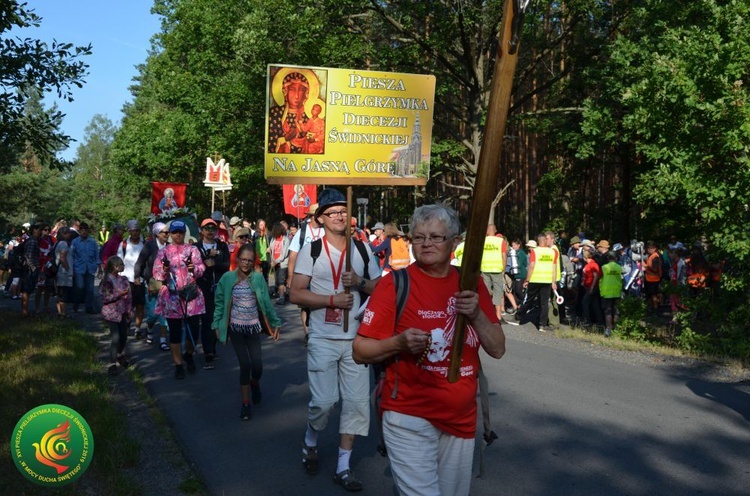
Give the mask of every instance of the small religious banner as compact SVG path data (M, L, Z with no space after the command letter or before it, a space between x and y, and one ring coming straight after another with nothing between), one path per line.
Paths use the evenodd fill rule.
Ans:
M229 165L223 158L215 163L212 158L207 157L206 174L205 178L203 182L206 187L210 187L218 191L222 191L231 190L233 186L231 180Z
M317 203L317 186L313 184L283 184L284 205L285 213L293 215L299 219L303 218L308 212L310 205Z
M166 212L177 209L183 209L186 205L186 193L187 183L152 182L152 196L151 213L160 216Z

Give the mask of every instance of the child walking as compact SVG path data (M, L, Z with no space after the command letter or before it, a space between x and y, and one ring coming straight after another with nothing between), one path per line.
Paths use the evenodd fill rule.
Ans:
M109 327L111 336L109 375L117 375L118 367L127 368L129 364L124 352L126 343L129 324L133 316L132 303L132 295L128 279L120 274L124 269L124 262L119 256L113 256L108 259L105 268L105 274L100 284L99 289L103 304L102 315Z

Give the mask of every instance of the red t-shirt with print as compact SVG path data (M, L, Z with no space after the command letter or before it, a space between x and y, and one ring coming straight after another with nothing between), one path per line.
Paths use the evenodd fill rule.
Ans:
M366 338L387 339L395 333L399 334L408 328L416 328L431 333L432 341L430 352L421 363L417 365L418 356L403 352L397 361L390 361L387 368L381 399L381 410L389 410L426 419L441 431L462 438L471 438L475 436L477 414L476 409L477 376L479 365L478 351L480 345L476 331L469 324L466 328L465 341L459 378L454 384L447 381L456 318L454 293L459 289L459 272L453 269L447 278L434 278L422 272L415 263L408 267L410 282L410 293L400 319L396 325L395 288L392 275L383 277L375 289L363 316L358 333ZM498 322L489 292L480 277L478 284L480 307L493 324ZM391 398L397 374L398 380L397 397Z

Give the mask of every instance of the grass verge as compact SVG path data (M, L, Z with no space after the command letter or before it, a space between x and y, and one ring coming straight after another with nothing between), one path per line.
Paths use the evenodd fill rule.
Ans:
M4 494L25 495L67 495L90 494L136 495L143 493L141 487L121 477L119 469L132 466L139 461L140 444L128 439L124 412L118 410L110 398L110 383L101 365L94 360L97 349L96 340L92 335L76 328L76 323L51 319L25 318L14 312L0 311L0 321L3 329L0 333L0 430L3 434L0 444L0 478ZM37 406L51 403L62 404L79 412L89 424L94 436L94 455L87 473L75 482L61 488L46 488L32 483L18 472L11 457L10 440L15 425L26 412Z

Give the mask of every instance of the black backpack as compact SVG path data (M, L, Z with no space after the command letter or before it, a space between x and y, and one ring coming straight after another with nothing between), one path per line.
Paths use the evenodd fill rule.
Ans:
M25 249L28 239L15 246L9 255L9 264L11 271L15 274L19 274L23 272L26 266L27 262L25 254Z

